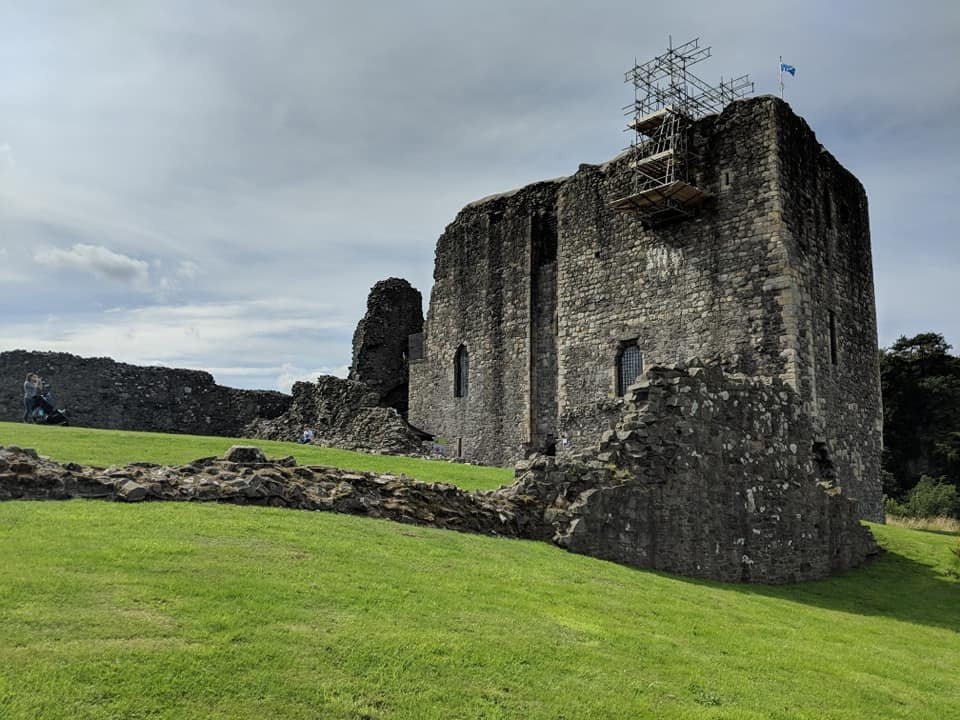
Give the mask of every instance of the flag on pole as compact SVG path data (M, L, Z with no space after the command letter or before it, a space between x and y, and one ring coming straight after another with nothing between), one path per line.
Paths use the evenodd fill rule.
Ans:
M779 69L779 84L781 100L784 96L784 87L783 76L784 72L788 72L791 76L795 76L796 70L794 66L784 63L780 55L779 62L780 60Z

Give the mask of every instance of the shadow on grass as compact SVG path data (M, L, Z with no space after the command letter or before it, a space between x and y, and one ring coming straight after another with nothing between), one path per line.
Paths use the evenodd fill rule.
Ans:
M769 597L862 616L882 616L901 621L960 632L960 584L935 568L898 553L886 550L881 555L865 566L826 580L783 586L747 585L724 586L741 593Z
M958 537L958 533L956 531L927 528L909 528L905 526L893 526L896 527L901 527L916 532L921 532L943 536Z

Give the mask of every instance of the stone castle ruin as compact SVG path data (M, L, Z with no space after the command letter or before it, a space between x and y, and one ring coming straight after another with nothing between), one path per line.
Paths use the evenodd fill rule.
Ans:
M862 519L883 521L880 463L882 424L876 319L866 192L819 142L810 127L779 98L745 96L753 86L745 76L711 87L688 69L710 55L695 39L627 72L637 94L629 112L634 143L612 161L470 203L437 240L433 289L425 322L419 293L404 280L390 279L375 285L354 338L350 376L295 384L292 397L234 391L169 374L169 392L149 396L163 419L187 412L212 433L208 403L236 414L224 433L290 440L306 425L315 426L319 443L389 453L423 453L425 438L462 461L517 466L515 484L490 493L469 493L453 487L256 459L204 459L175 469L136 464L113 470L60 466L14 448L0 449L0 497L104 497L122 500L209 500L352 512L464 530L551 541L569 550L622 563L726 581L778 583L818 578L859 565L878 551ZM0 376L21 375L32 359L2 352ZM112 415L102 426L131 427ZM0 395L0 412L19 405Z
M726 373L780 384L798 397L812 433L798 452L829 456L836 482L864 518L882 520L880 462L882 423L874 295L866 195L862 186L818 141L810 127L781 100L770 96L740 99L750 82L743 78L711 88L685 69L710 53L693 41L627 73L639 91L630 124L638 139L627 152L602 165L582 165L573 176L541 182L469 204L437 241L434 281L424 333L410 339L410 423L447 440L454 453L469 461L504 465L535 454L577 453L595 446L623 417L631 387L647 368L698 358L710 359ZM763 442L752 427L730 424L724 431Z
M324 375L313 382L296 382L290 395L273 391L243 390L217 385L209 373L195 370L136 366L103 358L83 358L65 353L14 351L0 352L0 418L19 421L23 411L21 385L27 372L36 372L53 382L58 405L67 408L74 423L90 427L285 440L297 439L305 427L314 428L317 443L329 446L388 454L422 454L424 439L430 436L409 426L404 417L407 405L407 337L423 330L422 296L404 280L392 278L375 284L368 297L368 311L355 330L353 360L347 379Z

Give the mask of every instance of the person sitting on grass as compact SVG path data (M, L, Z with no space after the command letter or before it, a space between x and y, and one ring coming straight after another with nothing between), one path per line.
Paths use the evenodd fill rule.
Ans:
M24 412L23 421L28 422L30 416L39 403L41 388L41 382L39 377L33 373L28 373L25 381L23 385L24 395Z
M307 427L303 429L301 437L296 441L300 444L311 444L313 440L314 436L314 429Z

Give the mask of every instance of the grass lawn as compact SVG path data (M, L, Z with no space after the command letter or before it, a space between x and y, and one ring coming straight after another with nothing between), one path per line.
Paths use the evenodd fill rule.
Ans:
M0 719L171 718L349 718L355 720L485 718L778 718L784 720L835 718L960 718L960 581L955 576L957 535L872 525L887 552L869 566L832 580L787 587L737 586L679 578L573 555L544 543L498 539L324 513L210 504L77 502L0 502ZM103 465L137 459L175 463L222 452L233 440L0 424L0 444L30 445L55 458ZM271 455L296 454L302 461L399 472L468 486L494 486L509 480L509 471L258 442Z
M31 448L58 461L103 466L139 461L166 464L182 464L201 457L222 455L232 444L252 444L261 448L269 457L295 456L300 464L324 465L384 473L402 474L424 481L450 483L468 490L497 488L513 481L513 469L472 466L442 461L371 454L316 446L304 446L296 443L203 436L92 429L77 427L56 427L0 422L0 445L17 445Z
M497 539L333 514L209 504L122 504L97 501L0 502L0 718L353 718L566 718L907 718L960 718L960 583L944 574L956 536L881 526L873 528L888 552L868 567L836 579L790 587L748 587L687 580L573 555L542 543Z

